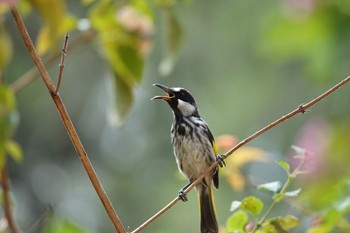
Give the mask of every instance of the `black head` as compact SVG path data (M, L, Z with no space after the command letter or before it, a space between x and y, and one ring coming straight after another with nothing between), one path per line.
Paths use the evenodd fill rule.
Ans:
M168 94L167 96L156 96L152 98L152 100L157 99L162 99L166 101L172 109L176 117L185 117L194 115L195 116L199 116L196 103L194 98L190 92L183 88L179 87L174 87L170 88L165 86L161 84L152 84L160 88Z

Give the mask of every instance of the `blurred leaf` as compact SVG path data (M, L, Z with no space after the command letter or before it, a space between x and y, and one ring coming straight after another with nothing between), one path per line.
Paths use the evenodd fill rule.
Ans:
M68 220L63 220L53 217L55 218L50 219L47 226L45 228L44 233L83 233L87 232L77 225L72 222Z
M274 181L276 182L272 182L259 185L256 187L260 190L263 190L268 191L274 193L276 193L280 191L281 187L281 182L279 181Z
M333 15L316 7L301 17L297 14L284 14L285 12L281 11L277 14L270 14L269 17L273 23L269 24L269 27L263 27L264 30L259 41L259 47L266 57L279 61L286 61L286 62L297 59L302 60L305 65L305 70L309 72L310 76L319 80L324 80L329 77L333 71L334 44L336 41L334 37L335 33L335 28L331 19Z
M116 87L115 91L116 93L116 106L118 115L116 120L114 123L118 124L122 121L123 121L130 109L132 105L133 101L133 95L132 91L133 91L131 87L124 83L124 80L118 78L118 75L115 75L115 79Z
M280 229L277 229L275 225L270 222L266 223L265 223L262 228L263 233L287 233L287 232Z
M183 37L183 34L181 26L176 16L173 11L169 8L165 8L167 9L163 12L165 13L166 21L165 19L167 33L166 38L166 49L165 56L162 60L158 67L159 73L163 76L168 76L172 71L176 60L175 57L181 45Z
M144 45L148 41L144 39L153 31L152 13L147 4L143 1L136 0L118 9L116 3L109 0L96 2L90 12L90 17L92 25L98 32L100 50L104 58L112 68L115 75L117 112L119 123L124 120L132 105L133 101L133 89L135 85L139 84L142 78L144 63Z
M290 173L290 166L287 162L283 161L276 161L276 163L282 167L286 172L289 176Z
M7 65L10 60L12 56L12 44L10 36L9 36L4 24L2 22L0 25L0 52L1 50L0 57L0 74L4 69L6 65Z
M264 206L263 202L258 198L254 196L250 196L248 197L247 197L242 200L241 207L242 209L250 213L255 216L259 215L262 210Z
M6 151L15 161L20 162L23 160L23 153L21 148L19 144L14 141L10 140L7 140L5 143L5 149Z
M267 153L264 151L258 148L250 147L243 147L234 154L236 155L231 156L226 159L226 169L222 170L226 178L230 185L235 191L242 191L245 185L245 179L243 175L240 171L240 168L249 163L259 161L266 161L267 159ZM222 145L219 145L219 151L221 146Z
M286 215L286 216L275 218L273 221L278 223L284 230L288 230L296 227L300 225L300 220L296 217L292 215Z
M13 91L11 88L3 85L0 85L0 143L4 144L6 139L12 136L14 130L17 126L18 122L18 116L15 107L16 107L15 98Z
M4 143L0 142L0 171L1 171L5 164L6 160L6 153L4 145ZM1 174L0 172L0 176L1 178Z
M291 191L285 192L284 195L290 197L294 197L298 196L301 191L301 188L298 189L293 191Z
M244 231L245 225L246 225L248 221L248 217L247 214L243 211L239 210L231 215L228 219L226 225L227 223L227 227L230 232L238 230L242 231L243 229Z
M43 22L44 22L42 27L37 38L37 49L39 54L43 54L47 53L51 49L56 48L63 39L64 34L68 31L73 29L76 24L76 19L71 15L67 15L65 3L63 0L31 0L32 4L37 10L42 18Z
M241 204L241 202L239 201L233 201L231 204L230 211L234 212L235 211L239 208L240 208Z

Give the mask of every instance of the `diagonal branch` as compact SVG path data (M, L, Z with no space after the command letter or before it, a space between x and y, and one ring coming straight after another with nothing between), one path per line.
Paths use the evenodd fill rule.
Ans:
M350 81L350 76L349 76L322 94L312 100L306 104L301 104L299 107L266 126L253 134L240 142L224 154L222 156L223 160L229 156L234 152L246 144L267 131L287 120L300 113L305 113L307 109L308 109L325 98L344 85ZM135 233L139 232L155 220L179 201L179 197L174 199L167 205L157 213L137 228L131 233ZM218 166L218 162L215 162L196 180L187 188L184 191L186 194L192 190L196 185L200 183L203 178L207 175L210 174L213 169Z
M102 185L99 180L96 174L85 150L76 131L67 111L58 92L56 96L55 92L56 89L36 50L29 36L22 18L18 11L16 7L12 7L11 11L15 20L20 33L25 44L48 90L52 99L54 102L74 147L77 153L92 184L113 224L116 231L121 233L125 233L125 230L121 222L105 192Z

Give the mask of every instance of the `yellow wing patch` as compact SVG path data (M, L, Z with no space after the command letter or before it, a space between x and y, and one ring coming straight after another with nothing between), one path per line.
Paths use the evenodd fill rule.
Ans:
M215 140L212 140L212 147L215 154L216 155L218 155L218 151Z

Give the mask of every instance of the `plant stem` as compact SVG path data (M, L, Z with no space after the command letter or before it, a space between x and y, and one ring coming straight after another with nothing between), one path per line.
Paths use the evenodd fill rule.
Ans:
M3 197L3 202L4 214L8 224L8 227L12 233L20 233L22 232L18 227L13 216L13 214L10 197L10 184L8 176L7 167L7 165L5 164L2 169L1 176L2 183Z
M16 7L11 7L11 11L15 20L20 33L25 44L31 56L33 61L39 72L49 92L51 97L54 102L62 120L67 132L78 155L89 178L107 213L116 231L121 233L125 233L125 229L122 224L112 205L93 167L78 135L62 100L58 92L56 95L55 92L56 88L52 81L52 80L42 62L40 57L37 52L29 36L25 25L21 16Z

